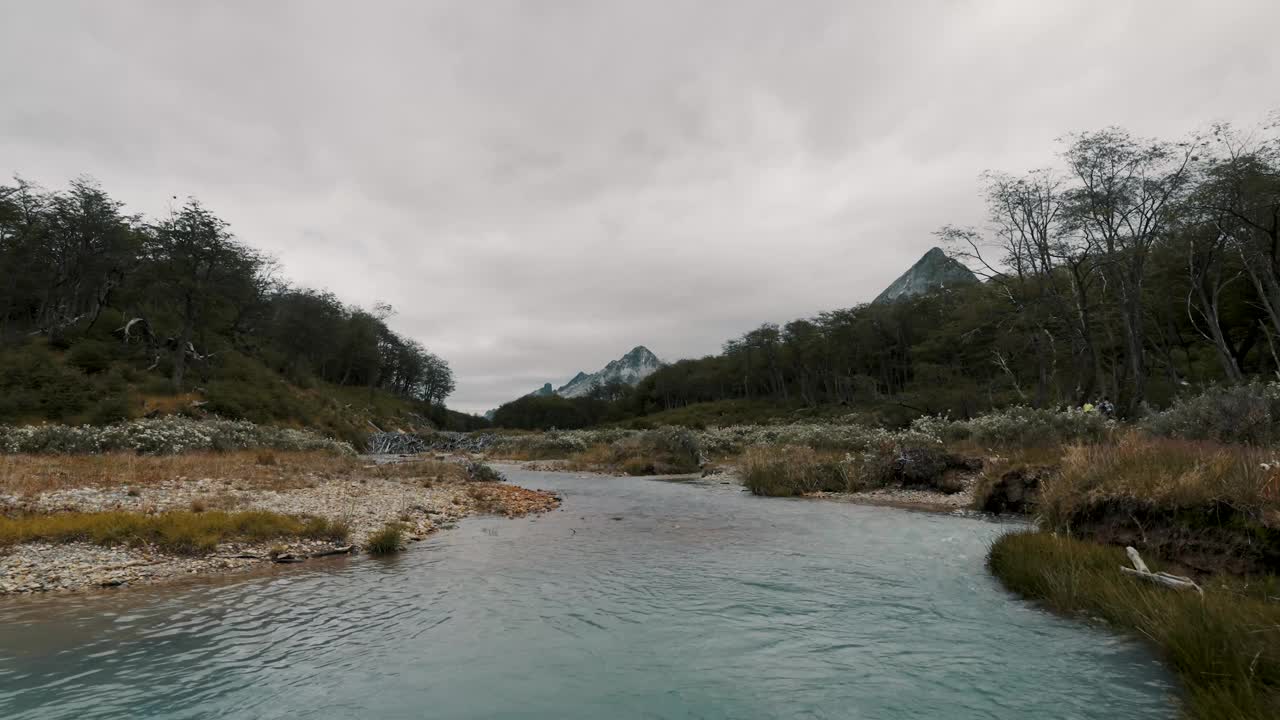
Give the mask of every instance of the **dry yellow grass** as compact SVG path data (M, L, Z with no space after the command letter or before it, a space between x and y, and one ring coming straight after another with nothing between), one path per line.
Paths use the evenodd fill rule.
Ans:
M298 537L311 539L346 540L349 530L341 523L319 518L298 518L265 511L250 511L230 513L220 511L198 512L178 511L152 514L113 511L88 513L78 512L32 515L0 519L0 547L20 543L37 541L60 542L85 541L101 545L151 546L178 554L197 554L211 551L220 543L230 541L262 542L279 538Z
M184 478L227 480L242 488L280 490L307 487L321 480L357 476L448 481L466 480L466 470L458 464L426 459L376 466L366 465L360 459L321 451L291 452L236 451L192 453L170 456L146 456L129 453L112 453L100 455L0 455L0 493L28 496L61 489L87 487L146 486ZM206 504L212 508L226 508L217 498L210 498Z
M1062 459L1062 472L1042 489L1041 508L1051 527L1066 527L1078 512L1105 501L1135 501L1155 509L1173 510L1226 505L1257 520L1266 521L1280 513L1280 498L1275 491L1280 481L1280 452L1243 446L1161 438L1131 432L1115 444L1083 445L1069 448Z
M468 477L466 468L459 463L429 459L414 459L408 461L361 467L361 474L387 479L416 479L447 482L454 481L466 481Z
M805 446L754 446L747 449L740 461L743 483L753 494L768 496L795 496L818 491L843 492L856 488L856 469L850 466L839 453L821 452Z

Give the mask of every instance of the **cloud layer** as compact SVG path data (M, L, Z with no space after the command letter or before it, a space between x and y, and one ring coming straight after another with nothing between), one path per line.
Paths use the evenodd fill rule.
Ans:
M451 406L482 411L549 381L557 383L644 343L665 359L703 355L761 322L785 320L869 300L931 245L938 225L981 220L978 175L987 168L1020 171L1051 162L1062 134L1118 123L1138 133L1175 137L1219 119L1254 124L1280 103L1280 46L1273 41L1280 10L1275 2L815 2L228 2L216 4L28 0L7 5L0 34L0 171L56 186L77 175L90 174L132 209L162 214L173 196L195 195L229 221L241 238L276 255L294 282L329 289L355 303L389 302L399 310L391 324L451 361L460 382Z

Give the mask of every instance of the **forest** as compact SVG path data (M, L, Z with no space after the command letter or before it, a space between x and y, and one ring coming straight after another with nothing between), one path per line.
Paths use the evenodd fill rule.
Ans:
M333 293L295 286L281 279L276 261L235 237L225 222L194 198L157 220L131 214L94 181L81 178L58 190L47 190L20 178L0 190L0 422L52 420L103 422L139 415L150 405L266 421L311 425L341 409L321 405L379 404L439 417L455 383L449 365L417 341L394 332L387 323L394 313L388 305L367 309L344 304Z
M1141 138L1116 127L1064 137L1060 155L1046 167L1021 174L989 172L982 175L987 221L980 227L945 226L938 231L941 245L985 281L898 302L864 304L778 325L765 324L725 343L721 354L667 364L632 390L577 402L527 397L497 414L498 423L519 427L546 427L549 412L562 428L646 417L708 419L683 409L748 404L761 416L781 408L873 413L881 422L900 423L925 413L963 417L1001 406L1062 407L1110 398L1121 415L1134 418L1191 390L1213 384L1233 384L1280 373L1280 136L1276 120L1247 131L1223 124L1175 141Z

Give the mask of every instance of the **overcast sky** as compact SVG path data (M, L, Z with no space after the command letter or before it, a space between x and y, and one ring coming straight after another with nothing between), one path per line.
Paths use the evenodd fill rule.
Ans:
M1117 123L1139 134L1175 137L1219 119L1254 125L1280 104L1280 1L1043 2L594 1L322 2L83 2L0 0L0 170L57 188L76 175L90 174L135 212L166 213L172 195L198 197L229 222L239 238L278 257L288 278L359 304L390 303L399 311L391 325L449 360L459 381L451 407L480 412L550 381L558 384L644 343L667 361L716 352L724 341L766 321L779 322L869 300L931 246L939 225L981 221L978 175L985 169L1020 171L1051 163L1061 135Z

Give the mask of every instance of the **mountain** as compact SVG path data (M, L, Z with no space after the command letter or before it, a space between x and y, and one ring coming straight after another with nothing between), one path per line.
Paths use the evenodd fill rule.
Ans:
M940 248L935 247L930 250L902 275L886 288L873 302L879 304L892 302L905 298L914 297L945 288L976 283L978 279L970 270L961 263L945 254Z
M566 384L555 390L555 394L569 398L585 396L596 386L601 386L616 382L634 386L661 366L659 359L644 346L637 346L620 358L609 362L604 368L594 373L580 372Z
M661 367L661 361L649 350L643 346L637 346L620 358L610 362L602 369L594 373L579 372L568 382L555 390L550 382L545 384L540 388L529 393L524 397L544 397L554 395L569 398L581 397L589 394L594 387L615 382L633 386ZM494 409L483 413L485 418L492 420L498 410Z

